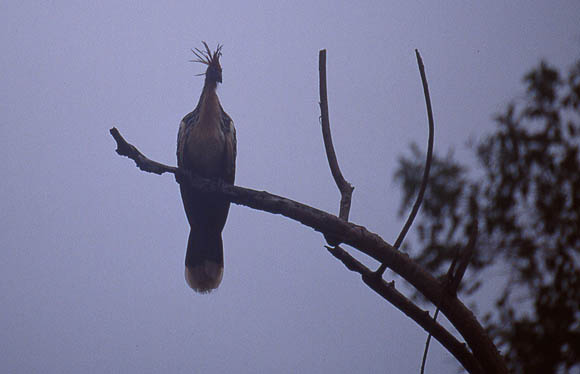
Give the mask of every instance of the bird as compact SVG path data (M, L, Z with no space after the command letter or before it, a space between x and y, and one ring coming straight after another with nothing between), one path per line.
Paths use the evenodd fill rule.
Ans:
M206 72L198 75L205 75L204 85L198 103L194 110L183 117L179 127L177 143L177 159L178 167L192 174L222 183L234 184L235 176L237 145L236 132L233 121L223 109L217 94L217 85L222 82L222 69L220 63L223 46L218 44L216 49L212 52L204 40L203 45L205 49L191 49L196 58L190 61L207 65ZM185 279L190 288L199 293L208 293L220 286L224 267L222 233L229 212L230 202L217 194L212 194L195 191L185 184L180 183L180 191L190 230L185 259Z

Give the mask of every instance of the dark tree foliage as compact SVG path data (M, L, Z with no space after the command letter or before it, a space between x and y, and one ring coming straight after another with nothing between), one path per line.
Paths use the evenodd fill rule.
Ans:
M419 251L414 254L417 260L435 274L444 274L453 258L468 242L470 227L479 221L479 235L468 278L463 283L463 291L472 292L487 280L481 274L496 274L499 270L506 273L507 281L498 292L495 310L484 318L486 326L514 372L521 373L579 372L580 366L580 60L565 77L561 77L557 69L543 63L525 76L526 96L508 105L506 111L495 119L497 127L494 132L474 146L479 166L472 170L449 154L446 158L435 157L428 188L417 227ZM403 211L411 204L419 186L424 157L415 145L411 147L411 156L401 158L396 177L404 188Z

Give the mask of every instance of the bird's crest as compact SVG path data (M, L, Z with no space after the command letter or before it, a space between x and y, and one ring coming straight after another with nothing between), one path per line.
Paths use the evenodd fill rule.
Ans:
M205 41L202 41L206 51L201 50L197 48L191 50L197 58L189 62L196 62L201 63L209 67L213 67L221 71L221 66L219 60L222 54L221 50L223 45L218 44L216 50L212 53L209 47ZM206 73L201 73L199 75L203 75Z

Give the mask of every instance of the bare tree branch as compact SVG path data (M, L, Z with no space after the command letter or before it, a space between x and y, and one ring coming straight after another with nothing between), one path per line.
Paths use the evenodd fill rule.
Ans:
M387 283L375 274L340 247L336 241L325 236L327 240L334 248L326 246L330 253L342 261L347 268L362 275L363 282L388 301L401 310L429 332L421 371L423 372L429 342L433 333L437 335L436 338L471 372L482 372L481 368L471 353L458 341L442 327L435 322L436 318L429 318L428 312L423 311L395 289L394 282ZM319 80L322 133L328 161L334 179L341 193L340 218L348 220L353 188L342 176L332 142L328 109L326 73L326 50L320 50L319 55ZM394 248L398 249L414 218L421 203L428 179L433 145L433 122L430 116L428 155L423 182L414 207L407 221L396 242ZM416 49L419 66L422 76L424 86L426 83L423 65L419 54ZM428 90L426 93L426 97L429 114L431 114ZM380 275L387 268L381 265ZM439 313L438 307L435 313Z
M428 312L423 310L418 307L401 293L397 291L394 285L394 281L389 283L378 277L374 273L339 246L333 247L326 246L327 250L338 259L350 270L361 274L363 282L366 284L378 294L395 306L427 331L430 337L432 335L471 373L485 373L478 362L470 351L441 325L436 323L435 319L430 317Z
M463 251L457 256L452 265L458 263L456 271L454 266L450 270L448 274L448 292L452 294L452 295L456 295L457 291L459 287L460 283L464 276L468 265L472 258L475 250L475 245L477 240L478 232L478 221L476 217L473 226L471 229L469 240L467 245Z
M339 217L344 220L348 221L351 203L352 194L354 187L345 180L340 170L333 144L330 128L327 93L326 70L326 50L319 50L319 74L320 96L321 121L323 138L328 161L335 182L341 194Z
M117 143L117 147L116 151L119 155L128 157L134 160L137 166L142 170L160 175L166 172L175 174L177 172L177 168L159 163L149 159L142 154L137 148L127 142L121 135L117 129L113 126L109 131Z
M420 370L420 374L424 374L429 347L432 335L433 337L434 335L429 331L428 337L427 337L426 341ZM440 309L438 308L437 307L433 316L432 321L435 322L438 316Z
M427 109L429 129L428 148L424 172L420 189L413 207L407 220L396 240L394 246L395 249L399 249L417 214L423 200L424 194L427 186L432 160L434 137L434 122L430 97L424 65L421 57L419 51L415 49L416 56L422 82ZM382 263L376 273L381 276L387 268L386 264Z
M341 241L385 264L411 284L429 300L434 303L442 299L441 310L464 338L478 361L487 373L508 373L504 362L486 333L468 308L457 298L442 298L443 288L437 280L407 256L386 243L379 235L368 231L365 227L344 221L338 217L307 205L263 191L258 191L221 183L191 175L177 168L167 166L148 159L132 145L127 143L131 147L135 148L136 152L119 153L134 160L140 169L151 172L168 172L176 174L178 182L187 184L190 188L203 192L217 193L234 203L247 206L251 208L285 216L312 228L317 231L337 238ZM115 139L122 149L125 141L120 137Z
M446 274L444 287L450 297L456 297L458 288L474 252L478 233L478 222L476 218L470 234L469 240L467 245L463 251L458 251ZM420 374L424 373L429 346L432 335L430 331L426 341L421 367ZM436 305L436 309L433 317L433 321L436 321L440 309L439 304ZM455 269L458 262L459 262L457 270Z
M321 232L326 237L331 237L356 249L370 256L391 269L405 279L434 304L440 302L440 309L466 341L474 356L486 373L507 373L505 363L490 339L469 309L456 297L444 297L446 291L441 283L407 256L388 244L378 235L369 231L364 227L351 223L344 219L295 201L263 191L257 191L204 179L177 168L159 163L147 158L135 147L125 141L114 127L110 131L117 143L117 153L133 159L141 170L158 174L169 172L175 174L177 182L197 191L218 194L231 202L255 209L283 215ZM381 295L387 294L388 284L374 273L370 276L363 275L363 281ZM337 185L344 181L345 185L350 186L343 177L338 179ZM336 156L333 150L329 158L329 164L332 157L336 162ZM436 325L427 314L423 314L426 318ZM456 357L462 363L463 358ZM328 118L328 112L326 107L326 118ZM349 208L345 207L347 214Z

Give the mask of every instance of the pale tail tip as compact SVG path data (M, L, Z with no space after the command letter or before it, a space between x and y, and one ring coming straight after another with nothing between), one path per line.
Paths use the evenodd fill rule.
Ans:
M217 263L210 261L205 261L204 263L193 267L185 267L185 279L190 288L200 293L208 293L215 289L220 285L223 275L223 266Z

